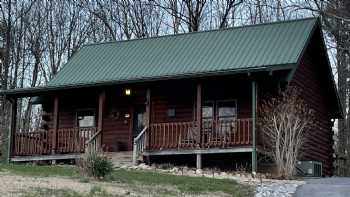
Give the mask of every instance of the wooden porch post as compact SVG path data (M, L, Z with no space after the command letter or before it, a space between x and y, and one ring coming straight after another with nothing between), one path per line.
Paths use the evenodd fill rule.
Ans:
M252 144L253 148L252 155L252 171L253 173L257 171L257 159L256 142L256 119L257 101L257 86L256 81L253 80L252 83Z
M97 148L100 149L102 144L102 138L103 122L104 112L106 96L106 92L103 90L99 95L98 113L98 123L97 132L100 132L100 135L98 136L97 143L98 143Z
M16 98L12 100L11 101L11 114L10 127L8 137L9 141L8 142L8 162L10 162L11 157L14 151L15 139L16 128L17 110L17 98Z
M145 111L146 115L146 127L148 128L148 133L147 131L145 136L146 138L145 142L146 144L145 143L146 150L149 146L149 141L150 137L149 139L150 132L149 131L150 131L149 127L150 129L151 119L151 91L149 87L146 92L146 107Z
M53 116L53 125L52 142L52 151L51 149L52 154L54 154L56 153L57 143L57 138L59 119L59 98L57 95L54 97L54 101Z
M196 118L198 130L198 134L197 143L200 147L201 144L201 140L202 128L202 96L202 85L199 81L197 84L196 107Z

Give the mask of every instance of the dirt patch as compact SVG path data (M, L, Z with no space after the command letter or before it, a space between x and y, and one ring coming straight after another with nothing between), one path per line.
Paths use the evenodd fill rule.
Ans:
M106 191L111 194L125 195L130 193L126 186L122 184L116 184L104 182L94 182L83 183L76 179L72 179L60 177L30 177L24 176L14 175L7 173L2 172L0 175L0 196L20 196L24 192L32 190L34 188L60 189L69 189L75 191L79 193L86 194L90 192L92 188L97 186L102 188Z
M224 197L229 195L219 192L215 193L198 195L194 194L183 193L174 187L170 186L155 186L135 184L125 184L109 182L99 182L95 181L83 182L78 179L74 179L62 177L35 177L15 175L8 172L0 172L0 196L5 197L21 196L35 190L39 188L51 190L68 190L76 192L83 196L89 194L94 187L98 187L105 191L112 196L160 196L199 196L203 197L210 196L220 196Z

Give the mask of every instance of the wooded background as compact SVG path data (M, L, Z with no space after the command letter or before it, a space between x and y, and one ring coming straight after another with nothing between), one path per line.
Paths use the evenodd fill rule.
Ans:
M316 16L321 18L327 45L345 116L345 120L339 120L335 129L336 171L337 175L350 175L350 137L349 133L350 123L349 112L350 94L350 0L344 0L72 0L68 1L50 0L0 0L0 86L2 90L45 85L60 69L69 58L84 44L102 42L143 38L169 34L174 34L246 25ZM18 116L19 128L34 128L38 126L37 120L40 115L40 109L33 107L29 98L19 100ZM0 98L0 142L5 148L7 140L8 117L9 105L4 98Z

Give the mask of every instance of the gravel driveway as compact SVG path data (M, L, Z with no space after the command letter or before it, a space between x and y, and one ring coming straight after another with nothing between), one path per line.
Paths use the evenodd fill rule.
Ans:
M314 179L310 179L306 180L306 184L302 185L298 187L295 196L298 197L349 197L350 195L350 178L342 178L338 177L340 178L328 178Z

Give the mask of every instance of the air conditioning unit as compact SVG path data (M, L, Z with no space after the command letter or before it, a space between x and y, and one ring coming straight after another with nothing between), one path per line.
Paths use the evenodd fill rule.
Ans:
M317 177L322 177L322 162L314 161L298 161L297 164L297 174L300 176Z

